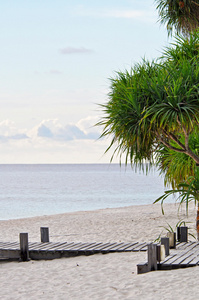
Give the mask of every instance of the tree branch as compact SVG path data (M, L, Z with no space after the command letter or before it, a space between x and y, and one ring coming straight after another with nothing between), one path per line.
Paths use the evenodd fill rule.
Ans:
M168 136L174 141L185 151L186 149L185 145L183 145L173 133L169 133Z
M182 153L185 153L186 150L184 149L180 149L172 146L161 137L160 134L159 135L156 131L156 135L157 137L165 146L174 151Z

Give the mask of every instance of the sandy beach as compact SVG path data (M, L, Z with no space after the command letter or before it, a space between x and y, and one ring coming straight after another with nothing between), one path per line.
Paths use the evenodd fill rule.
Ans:
M98 300L115 299L128 300L137 299L197 299L199 267L167 271L158 271L137 275L137 264L146 260L146 252L138 253L119 253L101 254L58 259L50 261L8 262L0 262L0 280L1 284L0 295L1 299L69 299L94 299ZM174 204L165 204L165 216L162 215L160 205L135 206L84 212L79 212L56 215L4 221L0 221L1 230L0 235L0 241L18 241L19 232L28 232L30 242L40 241L40 227L45 226L49 227L50 233L50 241L87 242L123 242L140 241L150 242L155 240L160 234L165 235L166 231L161 226L167 226L167 222L174 227L178 221L182 219L189 222L190 231L194 234L196 212L194 207L190 208L188 218L183 207L178 213L178 207Z

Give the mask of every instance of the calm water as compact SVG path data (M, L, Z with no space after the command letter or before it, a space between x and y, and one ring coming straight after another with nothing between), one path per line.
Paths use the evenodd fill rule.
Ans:
M115 164L79 164L47 165L0 165L0 220L55 214L67 212L91 210L106 208L122 207L132 205L150 204L158 197L163 194L164 190L163 178L159 177L156 171L150 172L147 176L142 173L133 171L130 167L126 168Z

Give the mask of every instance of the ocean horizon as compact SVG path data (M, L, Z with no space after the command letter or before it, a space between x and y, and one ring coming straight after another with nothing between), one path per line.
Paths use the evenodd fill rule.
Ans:
M0 164L0 202L1 206L0 215L0 220L16 219L29 217L58 214L63 213L81 211L85 211L101 209L151 204L160 196L164 193L164 180L155 168L146 175L140 171L136 171L129 166L117 164Z

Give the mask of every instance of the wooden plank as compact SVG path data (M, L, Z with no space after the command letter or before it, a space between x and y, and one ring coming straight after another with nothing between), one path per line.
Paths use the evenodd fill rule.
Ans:
M142 252L148 251L147 250L147 245L143 247L139 250Z
M191 254L191 255L184 259L185 260L181 263L184 265L188 265L186 266L192 265L196 265L199 260L199 256L196 263L194 263L194 259L198 258L197 257L195 254Z
M85 245L88 243L74 243L73 245L64 247L63 251L64 250L66 250L70 251L75 249L76 251L78 247L81 247L81 245Z
M143 249L142 248L147 246L147 243L143 242L145 243L142 243L138 245L135 247L133 245L133 249L132 247L128 248L128 251L133 251L137 252L141 250L139 249Z
M190 262L193 264L198 265L199 263L199 256L197 256Z
M58 251L60 250L64 250L69 247L70 247L75 244L74 242L68 243L67 242L61 245L56 247L57 252Z
M79 250L82 251L87 250L90 251L88 250L92 251L93 247L95 247L101 245L101 243L98 243L94 242L96 243L91 243L86 246L83 246L78 249L79 252Z
M126 245L127 245L129 244L121 243L117 243L116 245L110 248L110 252L117 252L118 250Z
M138 242L133 242L135 243L129 243L124 246L117 251L119 252L123 252L127 250L125 249L128 249L130 247L136 247L138 244Z
M36 242L29 242L29 250L32 249L33 249L39 245L42 245L43 243L38 242L40 243Z
M50 241L49 238L49 228L47 227L40 227L41 241L42 242L49 242Z
M184 253L186 254L182 255L176 259L176 260L172 262L173 265L177 265L184 264L184 261L190 257L192 255L188 253Z
M19 242L15 242L11 243L9 242L5 242L7 243L1 243L0 248L1 249L20 249L20 245Z
M75 249L75 250L80 251L84 249L85 247L85 249L90 246L90 247L95 246L96 246L96 243L82 243L81 245L76 248Z
M40 242L36 243L36 244L31 246L31 250L37 249L35 250L37 250L41 249L46 246L46 243L38 243ZM54 243L50 242L48 244L50 245Z
M170 255L166 257L164 261L160 262L161 265L165 264L169 264L169 260L170 261L178 256L176 255L178 254L170 254Z
M124 248L125 253L127 251L128 252L133 251L134 252L138 252L142 246L144 247L148 244L144 243L140 243L142 244L137 243L135 244L131 244L127 247Z
M93 248L92 250L96 252L99 252L105 249L106 249L116 243L106 243L104 244L103 244L99 246Z
M28 239L28 233L20 233L19 238L20 236L20 257L22 261L28 261L29 259L29 254Z
M149 244L148 245L148 271L153 271L157 270L157 244L151 244L153 243Z
M64 243L55 243L47 249L51 251L56 251L60 249L61 250L66 246L72 245L75 243L62 242Z
M14 259L20 259L20 250L0 250L0 256L1 258Z
M181 226L180 229L180 241L183 242L187 242L188 240L188 228L185 226Z
M198 243L192 242L188 243L187 243L181 248L178 250L183 250L181 249L186 250L191 249L198 246Z
M107 246L105 245L110 245L110 243L101 243L100 245L96 246L95 245L92 249L92 251L96 251L97 249L97 251L101 249L103 249L103 247Z
M185 243L181 243L177 244L176 249L180 249L180 250L184 249L185 246L186 248L187 243L183 242Z
M141 274L149 272L148 271L148 262L142 262L144 263L137 264L137 274Z
M34 250L42 251L47 250L51 251L51 249L55 247L60 245L60 242L56 243L42 243L44 244L42 248L40 245L37 249L37 247L34 248Z
M162 237L161 240L161 245L164 245L165 247L165 255L168 256L170 252L169 243L169 238L167 237Z

